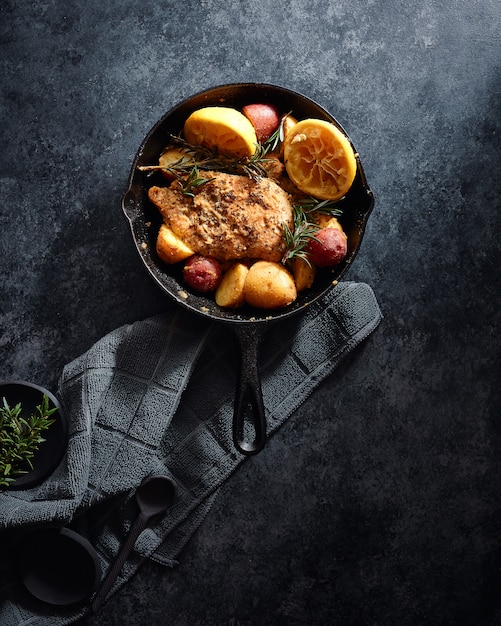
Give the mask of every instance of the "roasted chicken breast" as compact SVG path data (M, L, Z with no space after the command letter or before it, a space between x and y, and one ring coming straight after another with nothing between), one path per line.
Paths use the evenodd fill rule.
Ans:
M148 190L149 199L158 207L166 224L191 248L200 254L223 260L248 258L279 262L282 257L285 247L283 234L285 224L292 230L293 226L293 210L289 194L270 178L253 179L248 177L228 174L215 171L205 171L199 175L211 180L194 190L194 197L183 195L178 182L174 181L169 187L153 187Z

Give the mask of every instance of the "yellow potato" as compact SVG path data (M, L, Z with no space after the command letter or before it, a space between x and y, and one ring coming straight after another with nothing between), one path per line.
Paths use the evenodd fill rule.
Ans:
M344 232L342 226L337 218L333 217L331 217L328 221L325 227L328 228L336 228L341 231Z
M283 123L283 128L284 138L287 137L288 133L292 130L293 126L298 123L297 119L291 115L287 115L284 120Z
M184 260L194 254L194 251L189 247L164 223L161 226L158 235L156 245L157 254L161 260L169 264L174 264Z
M285 139L290 132L294 126L299 121L291 115L287 115L283 121L282 124L283 139ZM279 150L279 157L283 160L284 145L282 141Z
M284 307L294 301L297 296L297 292L293 277L287 269L282 265L278 263L265 261L258 261L249 268L244 286L244 296L245 300L248 304L257 308L266 309L272 309Z
M162 167L171 167L177 164L190 165L194 163L193 158L181 147L173 147L165 149L159 158L159 165ZM162 174L169 180L174 181L175 177L169 170L161 170Z
M336 228L342 231L344 231L338 219L327 214L323 213L314 213L314 219L315 223L319 225L320 228Z
M247 266L239 262L235 262L224 274L222 280L217 289L215 295L215 300L218 305L222 307L235 308L242 306L244 303L244 286L248 270Z
M297 291L299 292L309 288L313 283L315 278L316 272L315 266L309 264L302 259L298 258L293 260L291 264Z

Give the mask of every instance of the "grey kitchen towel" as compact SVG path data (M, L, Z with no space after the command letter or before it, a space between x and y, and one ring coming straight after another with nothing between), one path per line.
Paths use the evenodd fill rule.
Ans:
M63 369L57 393L69 422L69 438L66 456L51 477L41 485L25 491L4 490L0 495L0 535L11 538L36 528L69 526L83 531L98 552L103 572L107 571L135 517L134 491L145 476L162 473L174 479L178 488L174 504L157 523L142 532L110 595L122 586L148 557L167 566L174 566L180 552L209 511L220 487L247 458L235 449L232 438L232 415L239 360L238 351L226 326L174 309L164 314L114 330ZM338 284L329 294L306 309L303 314L282 321L263 337L259 361L269 437L273 434L352 350L376 328L383 317L372 289L367 284L347 282ZM52 626L72 623L87 613L86 603L66 608L53 608L30 597L13 573L16 564L7 560L0 570L0 625Z

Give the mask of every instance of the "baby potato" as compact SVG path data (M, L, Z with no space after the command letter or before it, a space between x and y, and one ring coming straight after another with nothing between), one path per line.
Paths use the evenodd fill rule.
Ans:
M300 292L311 287L314 281L316 273L316 267L307 263L306 261L300 258L297 258L292 261L291 265L297 292Z
M326 225L326 228L335 228L341 231L341 232L345 232L344 231L341 224L337 218L335 217L331 217L328 221Z
M245 264L238 262L234 262L224 274L215 294L215 301L220 307L234 308L241 307L244 303L244 285L249 270Z
M284 139L292 129L298 122L296 118L289 114L289 115L285 116L282 123L283 125L283 129Z
M312 263L318 267L333 267L342 261L345 257L347 253L347 237L345 233L337 228L323 228L315 233L315 237L308 242L307 248L307 252Z
M282 265L278 263L266 261L257 261L250 267L245 280L244 289L244 299L248 304L257 308L266 309L274 309L283 307L294 301L297 297L297 292L293 277L287 269Z
M183 148L174 146L163 151L159 158L159 164L161 167L168 168L176 164L181 163L184 165L189 165L193 163L193 159ZM171 172L166 169L162 169L161 171L164 177L169 181L173 181L175 177Z
M188 259L183 269L183 278L187 285L199 292L204 293L214 291L218 286L222 278L222 268L220 262L213 258L196 254Z
M260 143L264 143L277 129L280 123L280 115L277 108L273 105L268 103L254 103L243 106L242 111L243 113L252 124L256 132L257 139Z
M287 115L281 120L283 137L284 140L298 121L296 118L291 115ZM280 144L279 155L281 159L283 159L284 145L283 141Z
M342 231L344 231L338 219L328 214L318 212L313 214L314 222L321 228L336 228Z
M194 251L189 247L164 223L160 227L156 243L156 250L160 259L166 263L170 264L174 264L182 261L194 254Z

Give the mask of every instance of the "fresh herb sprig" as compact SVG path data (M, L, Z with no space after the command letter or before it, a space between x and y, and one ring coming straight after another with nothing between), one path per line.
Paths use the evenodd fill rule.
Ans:
M278 148L280 144L284 142L285 137L285 133L284 126L287 118L291 115L292 111L288 111L290 112L282 116L279 126L276 130L263 144L266 148L267 152L273 152Z
M314 213L319 213L327 215L331 217L338 217L342 216L342 210L340 207L339 200L335 201L331 200L320 200L317 198L310 196L310 197L302 199L296 202L296 206L308 216L310 216Z
M291 230L287 223L284 227L284 237L286 248L282 258L282 262L285 266L295 259L300 259L311 265L306 249L310 240L315 237L316 232L319 230L319 226L315 223L308 220L305 212L297 205L293 205L293 229Z
M244 175L254 179L268 177L268 172L265 165L270 160L267 155L277 149L284 140L284 123L290 113L282 117L279 127L265 142L257 144L254 154L249 157L235 157L221 152L216 149L210 149L204 146L191 144L179 135L169 134L169 142L164 151L174 147L180 148L185 155L168 165L163 164L138 166L139 170L151 174L158 170L166 172L179 182L183 194L193 197L193 190L213 179L205 179L199 176L199 170L224 172L231 174Z
M27 418L22 417L22 406L20 402L11 408L4 396L0 408L0 486L7 486L15 480L18 476L28 473L26 466L33 470L32 460L41 443L45 441L41 434L56 420L50 416L58 409L56 407L50 408L48 395L44 394L40 405L37 405L33 414Z
M206 178L199 176L199 170L197 166L194 166L191 170L186 178L177 178L180 185L182 194L190 197L194 197L194 190L203 185L215 179L213 178Z
M169 165L146 165L138 166L138 170L152 173L158 170L166 171L175 178L182 178L190 175L193 169L219 171L231 174L245 175L252 178L269 176L265 166L269 160L269 153L275 151L284 140L284 123L290 113L282 117L279 127L265 142L257 144L255 153L249 157L237 157L223 153L215 149L210 149L204 146L191 144L180 135L169 134L169 142L164 151L174 147L180 148L185 155Z
M292 231L287 224L284 228L284 239L286 248L282 260L282 264L288 264L295 259L301 259L309 265L311 265L307 251L308 244L311 239L315 239L315 235L321 227L314 219L314 214L324 214L333 217L340 217L342 212L337 201L325 200L319 200L313 197L309 197L293 203L293 226Z
M137 166L140 171L153 172L157 170L163 170L169 173L174 177L179 179L190 175L194 168L207 171L218 171L233 174L244 175L252 178L268 176L265 166L269 149L266 145L258 144L255 153L250 157L235 157L201 146L190 144L182 137L170 134L170 140L166 150L172 147L179 147L186 155L168 166L162 165L151 165Z

